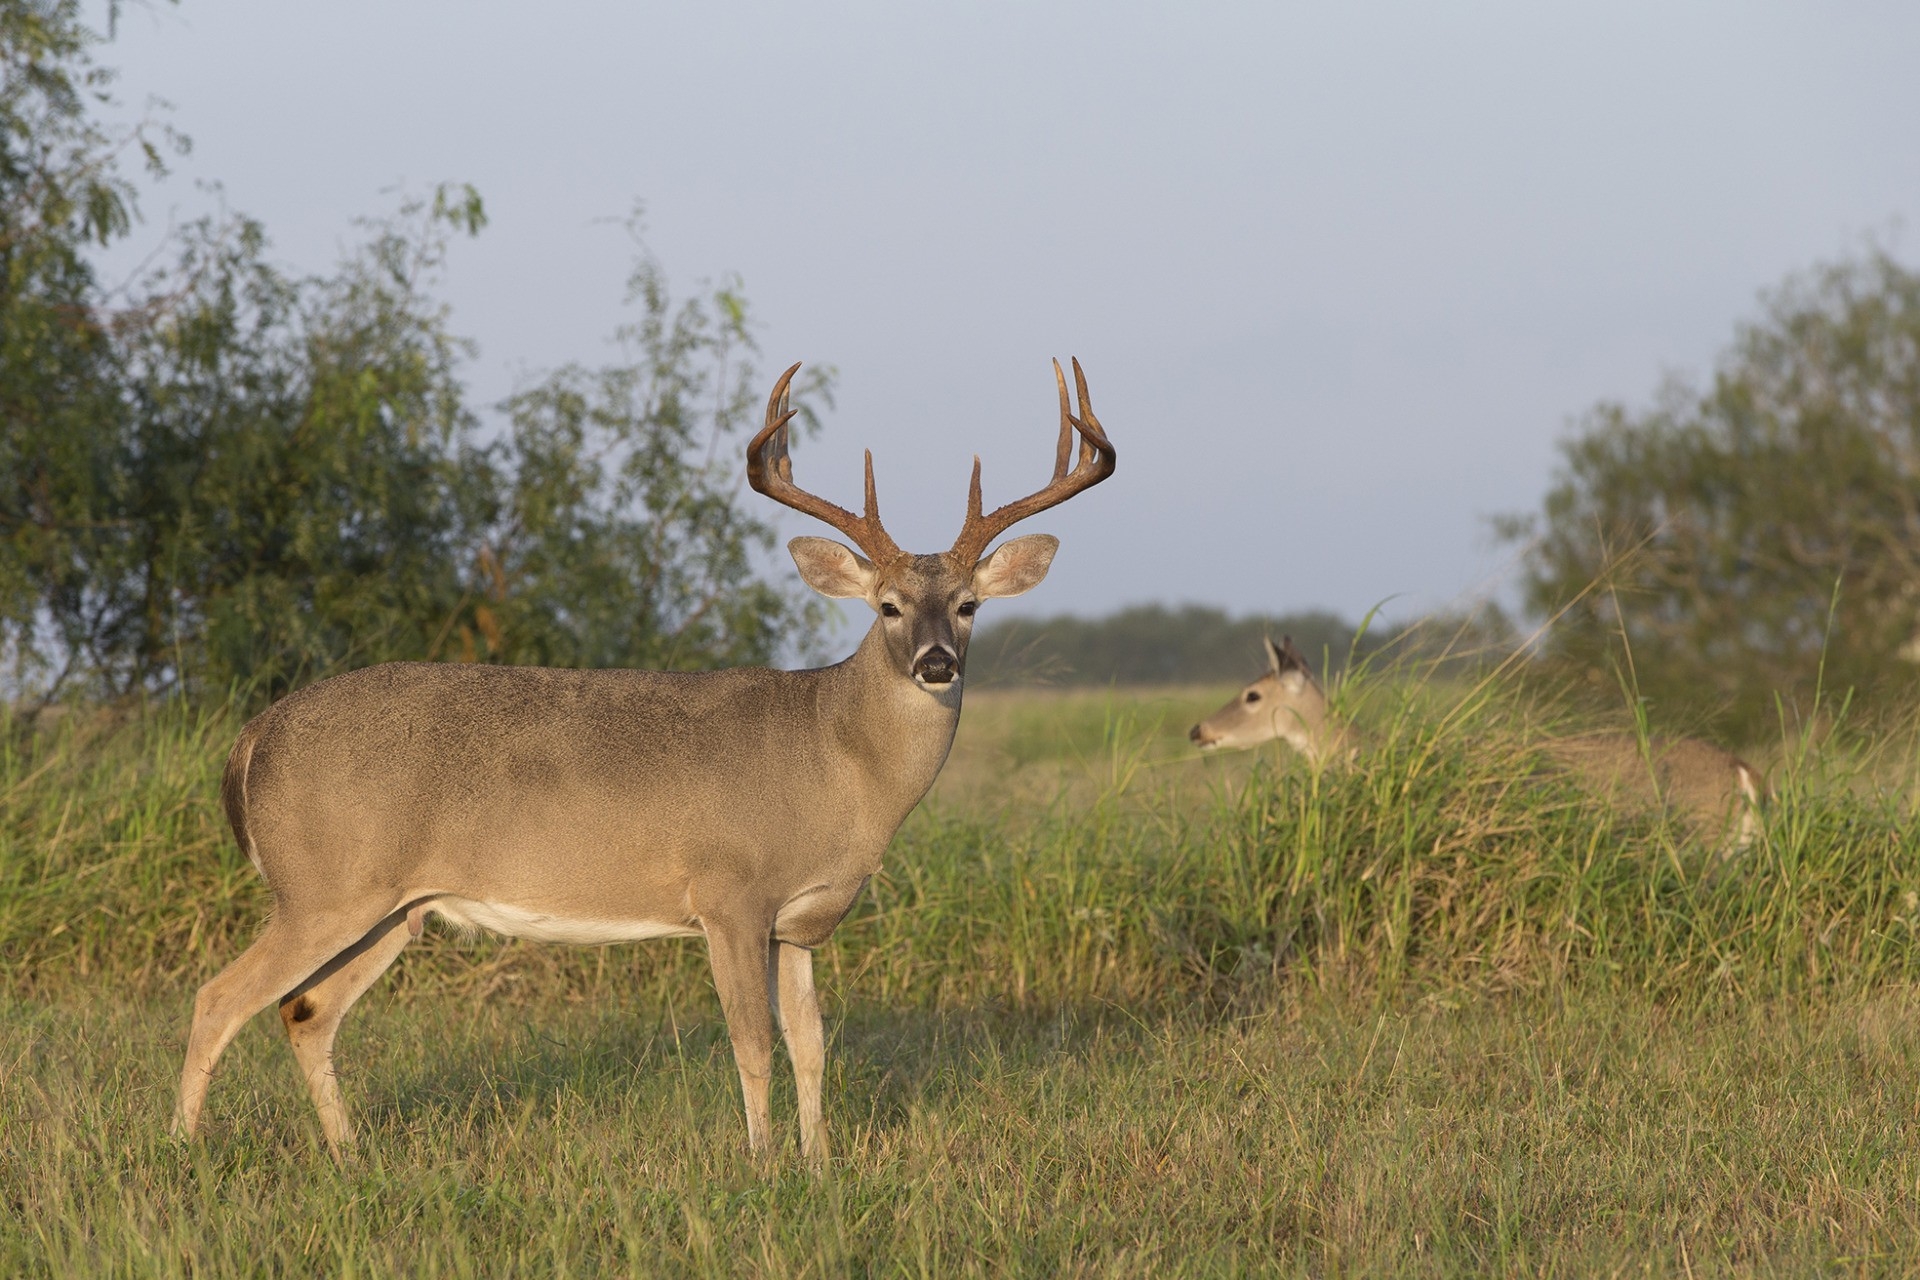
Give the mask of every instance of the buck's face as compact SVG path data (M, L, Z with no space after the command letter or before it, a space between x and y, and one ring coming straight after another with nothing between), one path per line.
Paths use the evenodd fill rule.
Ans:
M857 515L794 485L790 455L791 385L798 363L782 374L769 398L765 424L748 446L748 482L758 492L822 520L853 540L864 555L835 541L811 537L794 538L788 545L804 580L829 598L864 598L878 617L868 643L877 635L895 673L956 707L975 610L985 599L1022 594L1043 580L1059 542L1048 534L1014 538L984 556L985 547L1014 524L1050 508L1109 477L1113 471L1116 453L1092 411L1083 371L1073 362L1079 413L1072 412L1064 373L1055 361L1060 420L1053 478L1038 491L984 513L979 458L975 458L963 527L950 550L931 556L902 552L880 521L871 453L866 456L864 514Z
M829 538L796 537L788 546L805 582L828 597L865 599L878 615L876 623L895 671L933 693L959 688L975 615L981 601L1022 594L1043 580L1059 543L1049 535L1032 535L1011 540L973 564L950 553L900 556L881 567Z
M1315 754L1327 719L1326 696L1288 640L1284 649L1266 641L1269 659L1269 671L1243 688L1236 696L1190 730L1189 739L1203 750L1251 747L1280 738L1304 753Z

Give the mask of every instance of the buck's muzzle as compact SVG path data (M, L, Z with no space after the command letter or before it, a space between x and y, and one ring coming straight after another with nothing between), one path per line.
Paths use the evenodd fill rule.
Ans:
M926 684L949 684L958 676L956 655L942 647L936 646L929 649L915 660L912 672L915 678Z

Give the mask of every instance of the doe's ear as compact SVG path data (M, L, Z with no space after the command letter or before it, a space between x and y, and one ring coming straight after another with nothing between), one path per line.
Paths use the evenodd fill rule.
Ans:
M1002 544L975 566L972 582L974 592L981 600L1017 596L1031 589L1043 580L1059 547L1059 540L1052 535L1036 534L1014 539Z
M824 538L802 536L790 540L788 548L804 581L821 594L833 598L868 598L874 580L876 566L840 543Z
M1281 650L1275 645L1270 636L1265 636L1262 641L1267 655L1270 673L1278 676L1286 667Z

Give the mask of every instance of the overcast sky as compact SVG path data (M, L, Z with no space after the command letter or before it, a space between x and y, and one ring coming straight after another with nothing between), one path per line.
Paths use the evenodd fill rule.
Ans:
M629 252L616 218L643 199L652 249L680 289L737 271L760 318L768 373L796 359L836 364L841 394L823 439L795 456L802 484L854 506L861 447L872 447L887 526L911 550L944 550L959 526L971 453L982 454L989 506L1040 486L1050 466L1055 419L1049 357L1079 355L1120 460L1113 480L1030 524L1066 541L1047 583L995 612L1098 612L1145 600L1208 602L1241 612L1330 607L1354 617L1390 595L1397 617L1499 587L1513 553L1490 542L1486 516L1537 507L1570 420L1601 398L1645 403L1666 371L1704 376L1765 287L1877 237L1913 262L1920 168L1920 5L1717 3L973 3L636 4L190 0L123 12L118 39L101 53L132 107L157 94L196 146L176 177L147 198L148 236L207 207L194 181L218 179L229 207L262 218L284 263L319 271L353 239L352 218L392 208L394 186L469 180L483 192L493 225L455 253L446 287L458 328L480 342L471 383L492 398L548 365L607 358ZM825 530L784 512L787 534Z

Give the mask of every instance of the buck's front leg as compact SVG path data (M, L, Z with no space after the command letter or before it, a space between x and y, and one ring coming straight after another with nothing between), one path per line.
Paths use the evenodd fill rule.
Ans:
M816 1163L824 1162L828 1154L821 1099L825 1059L823 1026L813 979L812 950L792 943L778 942L770 971L777 972L779 1016L795 1074L802 1156Z
M710 921L706 925L712 968L742 1084L750 1150L757 1154L769 1150L769 1085L772 1062L773 1015L767 989L771 920L748 925Z

